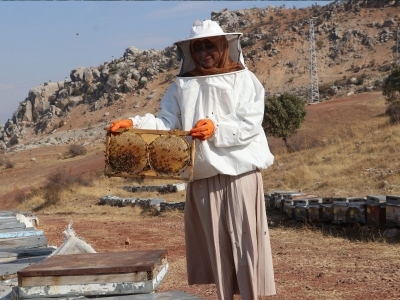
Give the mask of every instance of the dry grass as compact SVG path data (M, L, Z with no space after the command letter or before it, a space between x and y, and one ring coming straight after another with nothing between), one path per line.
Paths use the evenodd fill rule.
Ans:
M287 153L282 147L275 156L275 164L264 172L266 189L271 191L284 189L305 191L315 193L324 196L364 196L368 194L400 194L400 165L398 158L400 151L400 125L390 125L386 116L380 115L371 122L367 115L364 119L357 119L357 124L344 124L336 128L315 128L313 138L319 137L319 146L309 147L294 153ZM299 131L299 137L306 133ZM334 135L329 130L335 130Z
M400 186L395 183L400 182L400 164L398 160L400 145L400 126L389 124L388 119L383 113L385 109L384 100L380 93L372 93L338 103L332 100L318 105L308 106L308 112L305 123L296 135L290 139L293 144L301 140L300 150L289 154L281 142L273 139L271 144L275 159L274 164L268 169L263 171L265 191L282 190L292 190L308 192L328 197L333 196L364 196L370 194L400 194ZM164 181L147 179L142 181L136 179L110 178L97 174L88 187L77 184L69 186L59 193L60 198L52 212L63 212L88 213L103 195L112 195L123 197L139 197L144 198L161 197L168 201L184 201L185 193L167 194L141 193L139 196L123 190L121 186L130 185L155 185L173 183L178 181ZM23 201L20 208L26 210L36 210L44 204L43 193L31 193L32 199Z
M139 181L115 177L107 177L100 175L95 175L88 186L85 181L79 181L70 185L64 185L62 189L57 190L57 201L50 202L45 198L48 192L54 193L54 190L45 187L40 191L35 190L35 194L31 191L20 200L21 204L17 208L21 210L29 210L39 212L43 211L54 214L101 214L105 207L98 206L100 198L107 195L112 195L127 198L137 198L144 199L157 198L162 198L166 201L184 201L185 197L185 193L181 192L164 194L149 192L132 193L123 189L122 186L133 186L150 185L169 184L175 181L167 181L160 183L160 181L149 179L145 181Z

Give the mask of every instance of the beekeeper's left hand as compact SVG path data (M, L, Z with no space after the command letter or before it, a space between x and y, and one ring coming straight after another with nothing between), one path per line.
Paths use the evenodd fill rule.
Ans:
M201 119L195 124L194 128L190 130L191 136L200 140L204 141L210 138L213 134L215 130L215 127L213 122L209 119Z

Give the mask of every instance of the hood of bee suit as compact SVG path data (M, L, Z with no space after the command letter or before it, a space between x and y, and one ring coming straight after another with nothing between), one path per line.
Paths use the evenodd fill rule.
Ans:
M192 70L195 68L195 65L192 58L190 54L190 41L195 39L218 36L226 36L228 41L229 49L229 55L233 61L240 62L245 67L244 61L240 44L240 37L242 33L235 32L231 33L225 33L216 21L209 20L203 21L195 21L191 29L190 33L189 38L174 43L178 49L178 53L181 64L180 70L178 76L182 76L183 74Z

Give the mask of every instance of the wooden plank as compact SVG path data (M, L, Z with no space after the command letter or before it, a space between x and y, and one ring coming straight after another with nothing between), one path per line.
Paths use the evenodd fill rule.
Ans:
M37 230L33 227L28 227L26 228L12 228L4 229L0 229L0 234L5 233L12 232L31 231L35 231Z
M128 296L131 298L127 298L111 297L103 298L103 300L123 300L127 299L138 300L165 300L169 299L180 300L204 300L204 298L198 297L187 293L182 291L172 291L170 292L156 293L137 295ZM121 296L124 297L126 296Z
M101 300L204 300L206 299L181 291L171 291L167 292L142 294L118 295L106 296L101 297ZM71 296L66 299L71 300L93 299L93 297L77 296ZM65 297L45 297L41 296L39 300L52 300L61 299L65 300ZM37 299L39 298L34 298Z
M123 129L119 129L115 132L121 133L127 131L139 134L145 134L164 135L171 135L188 136L190 135L190 131L176 130L178 129L170 130L160 130L146 129L130 128L127 128ZM107 126L103 129L109 131L111 127Z
M121 273L128 273L146 271L153 271L156 265L161 264L161 260L167 256L167 250L148 250L146 251L135 251L111 253L89 253L65 255L55 255L42 262L25 269L19 273L19 277L49 276L70 275L108 274Z
M18 286L18 295L20 299L38 298L42 299L45 297L63 297L83 295L85 296L112 295L125 295L149 293L154 292L162 281L168 271L168 264L166 264L156 277L152 280L133 282L122 282L100 283L91 283L87 284L85 283L69 285L56 285L50 286L46 285L26 287Z
M0 239L20 238L23 237L32 236L36 236L43 235L43 231L41 230L36 230L32 227L28 227L30 228L26 228L22 229L18 228L12 229L12 231L6 230L8 229L0 230Z
M180 180L185 182L189 182L193 180L192 179L178 176L166 176L168 175L159 176L153 171L149 170L146 174L147 175L140 174L138 175L126 173L116 173L114 174L107 170L105 175L109 177L117 177L136 178L153 178L169 180ZM190 171L190 166L189 169Z
M45 236L43 235L39 235L37 236L30 236L18 238L14 238L4 239L0 240L0 251L2 251L10 249L31 248L42 247L47 246L47 240Z
M188 180L191 181L193 180L194 165L195 157L195 147L196 149L195 142L195 138L192 138L191 146L190 161L189 177Z
M17 272L25 268L35 264L46 259L49 256L36 256L38 257L34 257L15 259L7 262L3 262L1 265L0 272L0 276L10 275L17 274Z
M3 258L17 257L18 258L29 257L36 256L49 255L53 252L54 252L56 248L52 247L42 247L38 248L34 248L10 249L4 251L0 251L0 259Z
M105 300L204 300L206 299L196 296L192 295L182 291L168 291L170 292L154 293L146 294L130 295L126 295L107 297L103 297L100 299Z
M19 220L14 216L5 216L7 217L2 217L0 218L0 222L3 223L12 221Z
M0 217L0 224L9 222L13 222L20 221L15 217L17 216L9 216L5 217Z
M29 286L44 285L66 285L70 284L93 283L125 282L144 281L154 279L164 267L168 263L166 258L164 258L161 264L157 266L153 271L145 271L129 273L98 274L67 275L51 276L37 276L33 277L21 276L19 273L19 285L25 287Z
M16 228L26 228L26 224L18 221L10 221L12 222L8 222L2 223L0 221L0 230Z
M167 263L167 258L163 259L163 260L161 265L157 266L154 272L152 272L151 277L149 271L136 272L130 273L100 274L88 275L86 274L80 275L62 276L64 275L56 276L51 276L29 277L18 276L19 278L18 282L19 286L26 287L31 286L50 285L48 286L57 285L64 285L88 283L99 283L122 282L134 282L145 281L153 279L159 274Z
M57 276L26 277L19 277L18 281L18 285L22 287L28 287L46 285L50 286L57 285L70 285L96 283L128 282L133 282L148 281L148 274L146 270L141 272L109 274L82 275L78 275L64 276L63 275Z
M17 212L15 211L0 211L0 218L5 217L15 216Z

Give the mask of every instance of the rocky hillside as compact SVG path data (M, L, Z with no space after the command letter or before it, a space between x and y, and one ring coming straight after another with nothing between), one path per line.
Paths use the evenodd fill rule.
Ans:
M377 90L398 57L396 48L400 15L400 0L347 0L334 2L324 6L314 5L308 8L280 7L251 8L247 10L211 12L211 18L216 21L227 31L239 31L244 33L241 41L247 67L255 73L266 88L266 97L284 92L294 93L302 97L306 102L310 101L310 47L309 38L310 20L313 19L319 84L320 101L325 101L337 97L361 92ZM90 143L102 140L104 134L103 127L113 119L147 112L156 113L161 97L174 78L179 64L174 46L160 51L152 50L140 50L133 46L125 50L123 56L95 67L74 69L70 73L70 79L60 82L47 82L31 89L14 114L6 123L0 126L0 150L12 150L50 144L66 144L79 141Z

